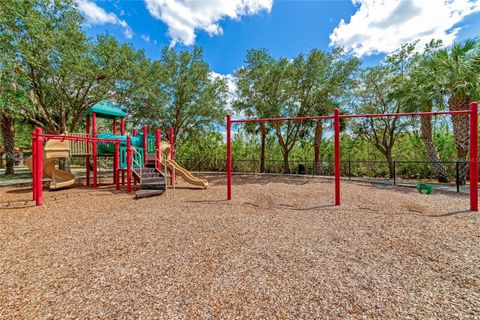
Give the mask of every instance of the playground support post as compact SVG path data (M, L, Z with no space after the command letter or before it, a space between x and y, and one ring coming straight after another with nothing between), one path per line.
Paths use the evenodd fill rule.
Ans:
M147 164L147 136L148 130L147 125L144 125L143 130L143 137L144 155L144 166L148 165Z
M32 153L31 157L32 163L31 168L32 166L32 189L33 199L31 200L35 201L36 199L36 186L35 182L36 172L36 152L37 154L36 147L36 142L35 137L36 139L35 131L36 130L32 131Z
M94 140L92 143L92 152L93 172L93 187L96 188L97 186L97 144ZM92 137L96 139L97 134L96 113L92 111Z
M117 124L116 119L113 119L113 134L116 135L117 133Z
M170 152L170 157L173 161L174 159L175 152L174 149L174 132L173 128L170 128L169 130L169 134ZM175 181L174 172L172 169L170 180L170 185L173 185Z
M161 133L160 129L156 129L156 146L155 150L156 158L155 165L156 169L162 172L161 169L161 158L160 160L161 154L161 149L160 151L161 143Z
M334 111L334 158L335 192L335 205L338 206L340 205L340 112L337 107Z
M37 151L36 154L35 164L36 164L35 172L36 202L36 206L41 206L43 203L43 169L42 146L42 128L36 128L36 142L35 140L36 145L35 150Z
M137 136L137 131L135 127L132 131L132 136L135 136L133 137Z
M478 211L478 102L471 102L470 105L470 211Z
M130 136L127 136L127 144L126 148L127 158L127 193L130 193L131 191L131 179L132 171L131 173L132 165L132 161L131 156L132 158L131 149L131 140Z
M90 156L87 154L90 154L90 145L88 141L84 143L86 143L86 151L87 155L85 156L85 160L86 180L86 185L87 187L90 186L90 164L89 166ZM86 131L87 137L90 136L90 116L86 116L86 123L85 128L86 126Z
M226 120L226 130L227 158L227 200L232 200L232 158L231 151L232 153L231 142L231 116L232 115L228 114Z
M124 136L125 134L125 119L123 116L121 119L121 135Z
M114 179L116 186L116 190L120 190L119 173L119 155L120 155L119 151L120 147L120 143L118 142L116 143L115 144L115 149L114 166L115 164L114 171Z

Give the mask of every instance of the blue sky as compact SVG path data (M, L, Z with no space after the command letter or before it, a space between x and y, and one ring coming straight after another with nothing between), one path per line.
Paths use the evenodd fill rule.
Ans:
M119 41L128 42L144 50L149 58L158 58L162 46L171 45L179 49L189 49L195 44L203 47L206 60L214 71L221 74L229 74L242 65L246 51L251 48L266 48L275 56L293 57L314 48L329 49L333 45L342 46L351 54L360 57L366 65L376 64L387 54L395 51L401 43L420 39L420 45L435 37L441 39L447 44L480 35L480 0L386 0L382 1L364 0L351 1L341 0L311 0L307 1L281 0L180 0L109 1L77 0L80 10L85 17L84 29L89 36L107 32L115 36Z

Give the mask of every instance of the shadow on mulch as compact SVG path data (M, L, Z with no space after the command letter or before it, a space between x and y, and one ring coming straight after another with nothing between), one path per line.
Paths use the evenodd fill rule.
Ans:
M6 193L13 194L21 194L30 193L32 192L32 188L30 186L29 188L15 189L10 190L6 191Z
M288 210L301 211L305 211L322 209L331 208L336 208L337 206L331 204L315 206L302 208L295 207L292 205L284 204L280 204L279 206Z
M277 183L297 185L304 185L309 183L313 178L317 182L323 181L317 178L309 177L297 177L275 176L271 176L239 175L232 175L232 185L266 185L270 183ZM205 175L204 177L208 180L211 185L215 185L222 186L226 185L226 175L216 176L209 176Z
M215 204L224 203L228 204L229 202L229 200L189 200L184 202L190 203L207 204Z
M466 213L473 213L469 210L460 210L458 211L448 212L443 214L437 215L426 215L427 217L431 217L433 218L438 217L438 218L451 216L458 215Z

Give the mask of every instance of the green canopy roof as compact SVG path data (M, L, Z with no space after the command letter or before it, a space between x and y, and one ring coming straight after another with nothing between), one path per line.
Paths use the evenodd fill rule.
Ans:
M116 104L108 100L103 100L94 105L88 109L85 113L86 116L88 116L95 112L98 118L114 118L112 119L126 117L126 113L121 110Z

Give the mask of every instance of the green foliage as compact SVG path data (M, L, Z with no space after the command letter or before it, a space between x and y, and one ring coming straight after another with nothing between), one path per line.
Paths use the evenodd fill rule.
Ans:
M79 26L83 19L72 0L59 0L54 2L47 0L16 1L10 0L3 7L6 16L2 20L1 37L6 40L8 61L16 66L17 75L25 79L25 86L20 86L20 90L25 97L29 97L29 109L23 103L17 112L24 118L33 123L44 128L47 132L60 133L66 130L73 132L83 117L83 112L94 103L104 99L114 99L121 102L133 91L143 77L141 68L147 61L143 53L125 44L119 44L112 36L99 36L96 41L89 40Z
M152 63L146 81L149 85L142 88L141 94L131 97L131 109L137 119L141 122L160 127L165 133L170 126L174 129L175 139L182 140L197 134L201 131L214 130L216 126L226 115L225 106L227 98L227 85L225 79L213 77L208 66L204 59L202 50L197 47L190 51L177 52L172 48L165 47L159 60Z

